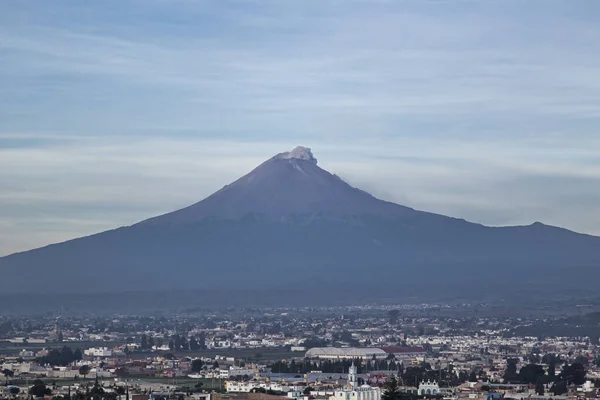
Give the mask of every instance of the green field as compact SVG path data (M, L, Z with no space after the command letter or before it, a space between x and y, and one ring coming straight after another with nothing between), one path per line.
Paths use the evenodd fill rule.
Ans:
M220 379L194 379L186 377L170 378L157 378L139 377L131 376L126 380L131 386L136 385L137 382L158 383L169 385L173 385L190 390L194 389L198 383L202 383L202 389L207 390L218 390L223 388L224 380ZM78 379L76 380L70 379L62 380L45 378L41 380L48 386L52 386L54 383L57 387L70 386L76 384L83 385L87 384L92 385L95 379ZM12 379L11 383L18 386L22 386L31 385L35 379ZM112 379L104 379L104 382L112 382Z
M187 357L208 357L213 358L218 355L228 357L249 361L269 361L285 359L292 357L303 357L304 353L293 353L284 348L253 348L249 349L209 349L193 351L188 351L172 352L178 358ZM0 342L0 352L9 355L17 356L22 349L30 350L35 352L44 349L60 348L67 346L73 349L78 348L82 350L92 347L107 347L111 348L123 344L123 342L71 342L38 344L34 345L16 344L11 344L7 342ZM163 354L168 352L136 352L125 356L119 357L128 359L145 358L149 356Z

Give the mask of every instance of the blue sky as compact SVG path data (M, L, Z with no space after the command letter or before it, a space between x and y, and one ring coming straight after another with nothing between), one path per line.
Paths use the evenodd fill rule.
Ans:
M275 154L301 144L312 148L321 166L384 199L427 210L492 225L525 224L539 221L600 235L600 3L596 1L423 1L348 0L280 1L107 0L101 1L0 1L0 255L122 226L196 202Z

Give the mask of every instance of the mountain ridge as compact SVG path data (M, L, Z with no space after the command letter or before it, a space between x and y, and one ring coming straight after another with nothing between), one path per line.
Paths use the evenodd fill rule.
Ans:
M347 288L351 292L360 288L394 297L400 282L411 282L402 292L459 294L479 292L490 282L514 290L557 291L568 287L590 289L599 282L581 277L596 274L600 265L600 238L538 223L523 226L493 227L419 210L378 199L320 168L310 149L300 147L270 158L245 175L199 202L178 210L141 221L135 224L0 258L0 274L12 284L4 289L10 293L56 293L66 286L74 291L115 293L128 290L241 290L248 287L265 292L274 287L295 287L302 282L308 282L307 295L322 296L337 284Z
M404 214L417 211L411 208L378 199L366 192L353 187L338 177L318 167L316 159L309 148L299 146L290 152L280 153L266 161L245 175L199 202L178 210L142 221L140 223L156 223L165 218L170 218L169 222L193 222L208 216L215 216L236 219L251 212L275 218L296 214L310 214L315 210L330 212L349 216L358 213L378 213ZM345 196L354 196L353 201L360 204L349 206Z

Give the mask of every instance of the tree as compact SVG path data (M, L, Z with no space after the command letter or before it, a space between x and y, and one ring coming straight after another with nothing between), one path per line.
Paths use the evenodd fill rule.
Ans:
M585 382L586 373L585 369L583 365L579 363L574 363L565 367L561 373L562 379L568 383L566 384L573 384L580 385Z
M59 359L59 365L65 366L68 365L75 360L74 354L72 349L69 347L65 346L61 349Z
M63 342L64 338L63 333L60 331L59 330L57 337L57 341L59 342Z
M38 359L39 362L43 364L66 366L75 361L82 358L81 350L76 349L74 353L70 347L65 346L60 350L54 349L50 350L46 356Z
M475 371L471 371L469 375L469 382L478 382L478 379Z
M90 368L88 365L84 365L79 368L79 375L80 375L84 376L84 380L86 377L90 372Z
M533 353L531 354L527 357L530 363L535 364L539 363L541 362L541 358L539 355L539 354L531 352Z
M105 392L104 390L97 380L96 380L89 394L91 395L93 399L100 398L101 398L104 396Z
M541 365L533 364L529 364L521 368L519 372L519 378L522 383L535 384L539 382L543 382L545 379L545 373L544 369Z
M545 364L554 365L562 363L562 361L559 356L558 356L555 354L547 354L542 357L542 363Z
M550 390L555 396L566 394L568 391L567 383L564 381L556 381L552 386Z
M419 382L424 380L427 373L426 369L423 367L408 367L404 372L402 376L403 382L408 385L418 385L418 381Z
M206 349L207 347L205 341L206 343L206 337L204 332L202 332L198 335L198 339L197 340L200 347L200 349Z
M182 350L189 350L189 344L186 338L185 337L181 337L180 341L180 345Z
M536 394L538 394L540 396L544 396L545 392L544 384L540 381L539 380L536 384L535 388Z
M4 369L3 371L2 369L2 373L5 377L7 383L8 383L8 379L14 376L14 372L13 371L8 369Z
M395 325L398 321L399 314L399 310L395 309L393 310L391 310L388 312L389 322L391 325Z
M400 400L402 395L399 388L397 379L394 375L384 384L384 391L381 397L382 400Z
M554 382L556 377L556 373L555 366L554 364L550 364L548 368L548 381L550 382Z
M190 395L193 393L197 393L202 392L203 383L201 382L199 382L195 384L194 387L189 389L188 395Z
M151 349L155 346L154 339L151 335L148 339L148 348Z
M517 367L518 359L508 359L507 362L507 366L504 374L503 379L505 383L517 382L519 381L519 377L517 373Z
M35 397L44 397L45 395L49 395L53 392L48 388L46 387L45 383L41 380L38 379L33 382L33 386L29 389L29 394L33 395Z
M345 330L340 334L340 341L349 343L353 343L357 341L356 340L349 331Z
M174 350L178 351L181 350L182 345L181 341L181 337L178 335L176 334L172 336L172 338L174 345Z
M313 336L308 338L303 342L303 344L306 348L323 347L327 346L328 342Z
M581 355L580 355L576 357L574 361L576 363L582 364L584 366L588 366L590 361L588 357Z
M126 368L122 367L117 367L119 368L116 368L114 373L117 377L121 378L129 376L129 373Z
M149 348L148 344L148 340L147 335L143 334L141 338L141 342L140 347L143 351L144 350Z
M192 361L191 365L191 369L193 372L197 372L201 371L202 368L204 364L203 364L202 360L198 359L196 359Z

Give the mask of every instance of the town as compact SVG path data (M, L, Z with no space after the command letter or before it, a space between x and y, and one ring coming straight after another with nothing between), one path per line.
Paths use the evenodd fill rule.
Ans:
M0 316L0 361L4 380L0 398L45 397L60 400L92 398L99 399L267 399L378 400L430 398L447 399L481 399L512 398L555 399L596 398L600 393L600 313L591 312L551 317L495 316L471 305L420 305L226 310L194 310L170 315L148 316L125 315L105 317L94 315L67 316L55 313L41 316Z

